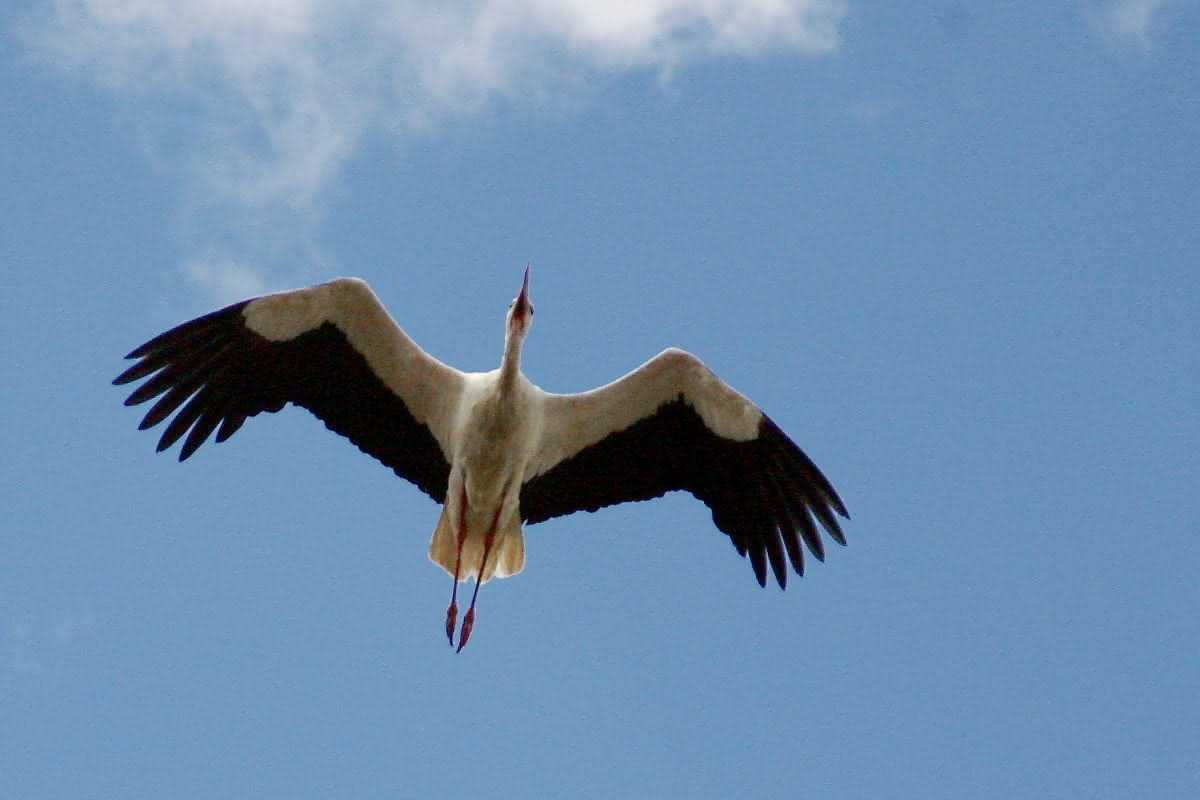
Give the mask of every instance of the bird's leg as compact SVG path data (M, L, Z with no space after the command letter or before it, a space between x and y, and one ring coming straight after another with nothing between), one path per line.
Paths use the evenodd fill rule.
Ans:
M449 642L453 647L454 641L453 635L456 625L457 611L456 598L461 566L462 551L467 533L467 496L466 496L465 482L461 493L457 538L455 569L453 579L452 598L446 614L446 631Z
M460 635L458 647L456 652L460 652L467 642L473 627L476 602L480 587L485 573L485 569L496 535L501 509L498 507L485 539L483 554L469 608L464 618Z

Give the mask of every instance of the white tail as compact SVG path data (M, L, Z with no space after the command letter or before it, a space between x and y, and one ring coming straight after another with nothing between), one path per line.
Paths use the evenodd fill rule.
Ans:
M514 518L513 522L499 530L481 582L486 582L493 577L506 578L521 572L525 565L525 555L523 535L519 519ZM430 560L442 567L449 575L454 575L457 552L457 538L451 527L447 513L444 507L430 542L429 555ZM484 538L480 535L468 535L462 549L459 581L478 576L479 568L483 555Z

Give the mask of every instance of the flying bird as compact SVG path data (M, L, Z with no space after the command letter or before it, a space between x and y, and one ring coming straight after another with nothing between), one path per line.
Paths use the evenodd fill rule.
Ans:
M152 428L174 414L156 446L159 453L183 438L179 461L187 459L216 431L215 442L227 440L251 416L297 404L443 505L429 547L429 558L454 577L444 630L454 646L458 583L473 578L476 584L457 639L460 652L472 632L479 589L483 582L520 573L526 560L522 526L585 510L659 497L669 491L686 490L709 506L714 524L750 562L759 585L766 586L768 564L780 589L786 586L788 562L799 576L805 568L801 540L815 559L825 559L818 523L835 542L846 544L836 515L849 519L844 503L816 465L758 408L689 353L671 347L608 385L578 394L550 394L530 382L520 370L521 351L533 317L527 266L521 288L508 310L500 368L484 373L463 373L427 354L399 327L364 280L346 278L242 301L182 324L151 339L126 356L137 361L114 380L117 386L145 379L124 402L130 406L158 398L138 427Z

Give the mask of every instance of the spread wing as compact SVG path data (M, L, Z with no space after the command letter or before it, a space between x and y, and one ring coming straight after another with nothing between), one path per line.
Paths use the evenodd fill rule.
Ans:
M231 437L250 415L281 410L289 402L306 408L335 431L442 503L450 470L447 458L454 414L463 385L463 374L426 354L396 323L364 281L343 277L318 286L278 293L240 302L185 323L146 342L126 356L138 361L113 381L117 386L146 378L125 401L130 406L158 398L138 427L147 430L173 415L156 447L161 452L186 435L178 459L187 459L215 431L217 443Z
M788 560L797 574L803 575L802 539L814 557L823 561L824 549L816 522L839 544L846 544L835 514L849 518L843 502L820 470L762 411L683 350L669 349L613 383L579 395L545 395L542 438L528 469L520 498L522 518L529 523L624 502L651 499L673 490L686 490L709 506L715 526L729 537L740 555L748 555L759 584L765 586L768 562L781 589L786 585Z

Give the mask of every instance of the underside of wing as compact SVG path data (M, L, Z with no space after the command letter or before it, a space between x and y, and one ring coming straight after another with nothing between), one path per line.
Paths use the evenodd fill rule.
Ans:
M698 374L693 357L671 354L682 374L672 379L667 370L653 373L661 387L677 387L659 405L623 427L618 424L609 432L591 435L589 442L530 478L521 489L521 514L529 524L581 510L593 511L609 505L658 497L669 491L685 490L709 506L716 527L729 536L738 553L748 556L759 584L765 586L768 563L780 588L785 587L788 562L802 576L804 563L801 540L818 561L825 557L818 525L837 543L846 544L836 515L848 516L843 503L821 471L770 419L751 406L757 420L750 435L728 423L727 430L739 434L736 439L713 432L724 414L744 419L739 404L750 404L706 371ZM589 421L617 414L605 411L611 400L614 408L622 408L623 395L637 394L638 372L626 376L632 389L613 384L605 388L612 396L586 405ZM559 414L574 414L580 410L563 404ZM573 430L584 424L567 422L559 430ZM728 391L729 397L706 398Z
M158 398L138 427L147 430L172 416L157 445L160 452L183 438L179 459L187 459L215 432L217 443L229 438L251 415L278 411L289 402L307 408L328 426L442 503L450 467L433 429L437 421L419 421L397 386L431 380L415 356L406 364L418 364L411 377L404 374L405 361L390 362L381 354L396 351L396 345L370 354L370 344L396 334L387 329L371 332L370 325L384 326L372 307L348 315L335 308L320 314L318 304L369 304L374 298L355 297L368 289L356 281L338 296L335 283L238 303L185 323L147 342L127 356L139 360L113 382L119 385L146 379L125 401L130 406ZM456 387L449 381L441 389L451 395ZM412 391L428 392L428 386L413 386ZM246 320L256 319L257 331ZM288 314L298 309L307 315Z

